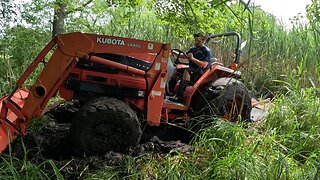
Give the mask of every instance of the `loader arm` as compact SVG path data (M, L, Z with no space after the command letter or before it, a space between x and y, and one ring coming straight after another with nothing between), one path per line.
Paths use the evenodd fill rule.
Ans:
M76 65L79 59L84 59L120 70L128 73L134 76L140 76L145 77L147 86L145 93L146 110L147 118L156 123L159 121L157 118L161 116L161 107L155 109L153 106L156 103L163 103L164 88L162 84L166 81L166 67L170 50L170 45L126 38L80 33L71 33L69 34L59 35L52 39L28 67L17 82L16 87L11 94L0 99L0 152L4 151L10 142L17 138L20 135L26 135L26 129L31 119L37 118L41 115L49 100L57 93L58 89L70 72ZM150 61L152 65L148 71L143 70L131 67L127 65L91 55L95 53L107 53L135 55ZM29 91L21 88L25 82L52 49L54 50L51 56L33 85ZM154 113L147 113L152 110Z

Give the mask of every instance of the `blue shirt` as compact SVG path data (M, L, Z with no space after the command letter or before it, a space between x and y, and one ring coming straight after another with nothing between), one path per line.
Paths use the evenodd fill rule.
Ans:
M187 53L192 53L194 58L195 58L201 61L208 62L208 64L206 68L203 70L205 71L210 68L210 67L213 62L213 57L210 49L206 46L202 46L201 48L194 47L190 49ZM194 62L190 61L189 66L189 67L196 68L200 68Z

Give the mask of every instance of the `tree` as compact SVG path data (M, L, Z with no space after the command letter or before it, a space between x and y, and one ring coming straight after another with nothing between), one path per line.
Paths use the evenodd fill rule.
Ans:
M16 11L16 6L12 1L8 0L0 0L0 26L1 31L2 31L9 25L10 21L11 21L15 18L16 14L15 9ZM2 32L0 32L0 33L4 33Z
M58 0L56 0L55 3L54 8L54 12L52 28L52 37L57 36L55 35L64 33L65 19L67 15L73 13L82 11L87 6L91 3L92 3L93 0L87 0L84 2L80 1L79 0L77 5L73 5L72 3L74 3L72 1Z

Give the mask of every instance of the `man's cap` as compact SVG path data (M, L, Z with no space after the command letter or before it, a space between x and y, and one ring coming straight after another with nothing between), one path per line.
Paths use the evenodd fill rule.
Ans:
M195 32L194 37L202 37L205 36L201 33L196 33Z
M194 36L194 38L199 37L203 39L204 40L205 40L209 37L208 34L204 33L195 33Z

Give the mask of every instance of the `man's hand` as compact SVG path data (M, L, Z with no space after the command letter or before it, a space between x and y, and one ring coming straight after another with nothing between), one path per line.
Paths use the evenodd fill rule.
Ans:
M193 59L193 54L192 53L188 53L187 55L188 59L192 61Z

